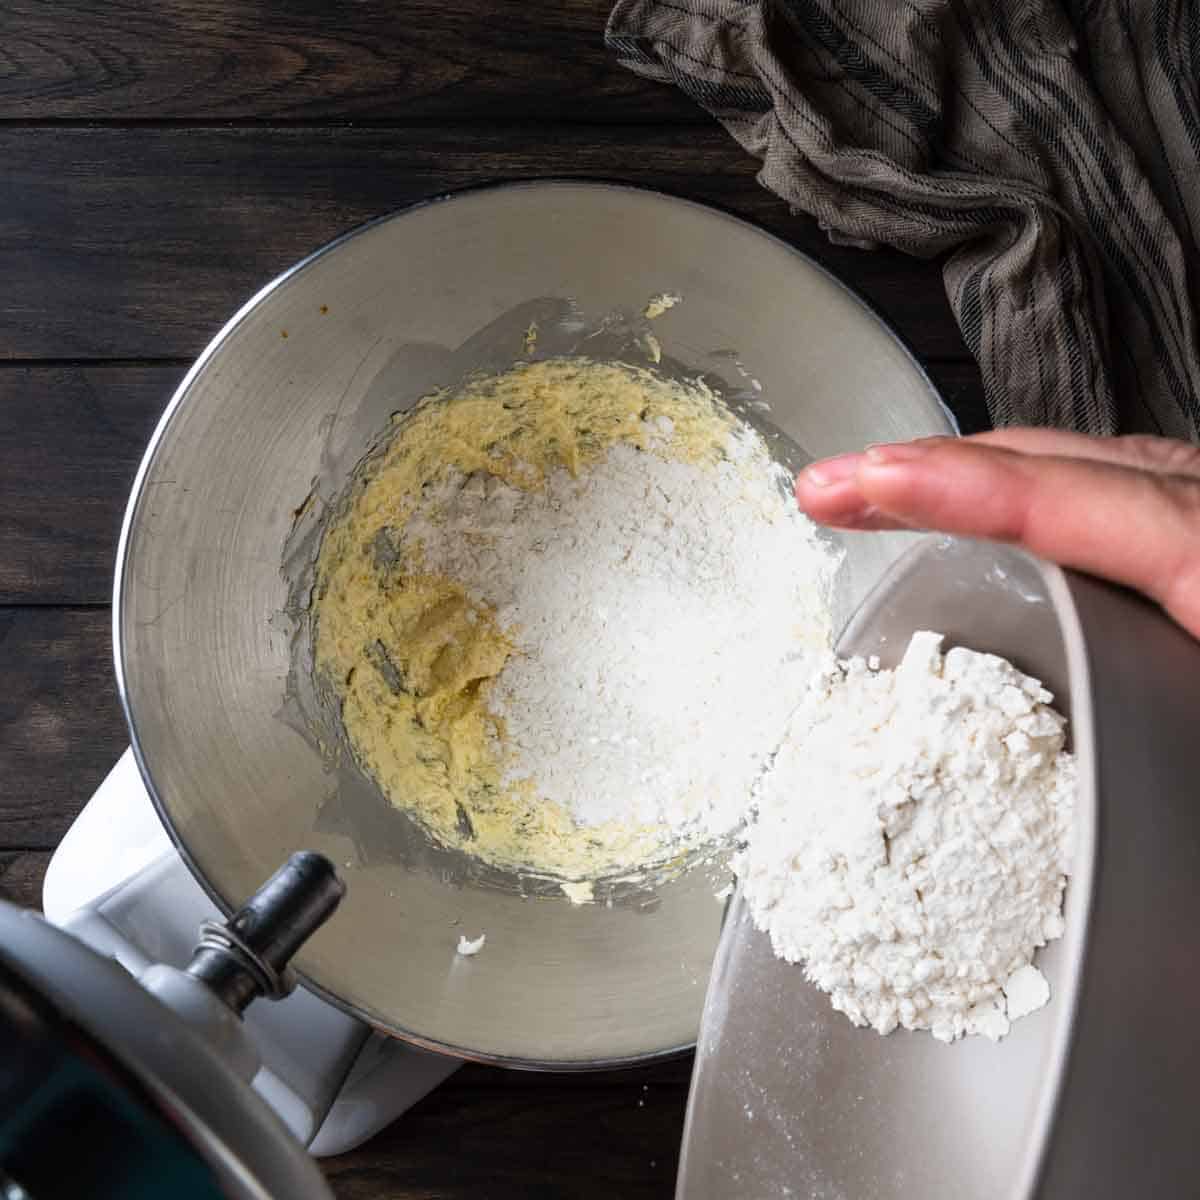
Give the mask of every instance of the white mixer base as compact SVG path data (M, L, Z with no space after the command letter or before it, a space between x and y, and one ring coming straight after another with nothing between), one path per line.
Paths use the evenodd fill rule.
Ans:
M201 921L220 916L177 852L154 810L130 749L125 752L71 827L50 862L42 892L45 917L137 974L155 961L182 968L189 962ZM252 1085L314 1156L330 1156L353 1149L398 1117L458 1068L457 1060L417 1049L380 1034L300 986L285 1000L250 1007L245 1023L263 1064Z

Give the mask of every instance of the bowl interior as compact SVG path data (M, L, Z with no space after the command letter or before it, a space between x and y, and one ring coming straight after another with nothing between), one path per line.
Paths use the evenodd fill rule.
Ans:
M728 216L656 193L598 184L544 183L480 190L418 207L366 227L313 257L261 293L222 331L181 386L149 449L131 499L119 563L116 622L118 674L140 763L161 815L203 884L226 906L240 902L296 848L328 853L348 881L348 895L337 915L304 949L296 965L312 986L385 1030L435 1048L513 1064L574 1067L635 1060L692 1044L723 914L712 873L699 869L623 904L582 906L474 885L405 854L397 816L333 774L286 718L290 639L284 545L334 494L388 416L473 368L500 368L523 356L523 332L534 318L565 345L610 316L608 356L645 356L643 308L653 293L678 292L684 300L652 323L666 370L709 375L729 398L774 424L801 456L823 456L882 440L950 431L949 420L928 380L884 325L842 285L786 245ZM893 535L851 540L841 605L849 611L909 540ZM454 953L458 935L488 935L484 952L468 960Z

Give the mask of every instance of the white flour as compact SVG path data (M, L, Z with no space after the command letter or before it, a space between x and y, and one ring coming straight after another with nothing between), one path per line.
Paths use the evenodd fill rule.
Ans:
M486 940L486 934L482 933L476 939L470 939L465 935L460 935L457 944L456 951L459 956L470 957L476 955L482 950Z
M805 691L818 653L829 645L828 593L837 560L787 494L785 477L756 435L747 430L730 438L729 459L714 467L674 461L620 442L577 478L560 468L549 475L544 489L526 493L488 474L454 475L430 494L405 528L405 540L419 544L427 568L457 580L476 599L495 607L500 625L515 634L520 653L506 664L492 688L487 705L505 722L508 781L529 779L539 794L564 806L581 825L660 823L675 833L719 837L744 819L753 786Z
M1003 659L958 648L941 655L939 634L917 633L897 671L876 671L861 660L829 665L816 679L762 787L758 819L738 869L755 924L769 933L777 956L798 963L852 1021L886 1034L897 1026L928 1030L945 1042L973 1032L1002 1038L1012 1020L1042 1006L1050 994L1044 978L1031 962L1035 949L1062 934L1061 902L1070 860L1075 764L1063 750L1065 720L1049 708L1050 694Z

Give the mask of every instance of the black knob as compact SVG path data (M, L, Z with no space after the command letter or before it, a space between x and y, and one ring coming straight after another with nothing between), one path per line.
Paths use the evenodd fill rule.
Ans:
M295 987L286 966L305 941L333 914L346 890L327 857L307 851L294 854L225 924L206 922L201 928L201 938L187 971L210 987L231 1008L239 1014L260 994L279 1000Z

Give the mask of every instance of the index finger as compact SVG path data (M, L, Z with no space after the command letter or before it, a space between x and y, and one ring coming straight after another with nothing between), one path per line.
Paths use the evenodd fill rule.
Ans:
M845 517L834 522L855 528L848 490L875 528L882 522L1021 544L1040 556L1134 587L1159 601L1184 626L1200 637L1200 479L1137 470L1111 463L1052 456L1030 456L967 439L873 447L855 462L853 476L827 492L841 505ZM812 489L813 515L820 519L820 489Z

